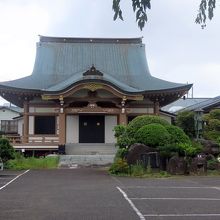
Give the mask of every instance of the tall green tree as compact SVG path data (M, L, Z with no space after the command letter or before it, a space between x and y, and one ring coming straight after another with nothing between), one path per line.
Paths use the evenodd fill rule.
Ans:
M190 111L185 111L178 113L178 114L176 118L176 125L183 129L184 132L191 138L195 137L196 135L194 120L194 112Z
M142 30L144 27L148 20L147 13L147 11L151 9L151 0L131 0L131 5L132 3L133 10L136 15L136 21L138 25L138 27ZM206 26L207 16L211 21L214 15L214 10L216 6L216 0L201 0L200 5L199 3L199 8L197 16L195 20L196 23L201 25L202 29ZM123 20L123 15L122 10L120 6L121 0L113 0L113 4L112 7L114 12L114 16L113 19L115 20L119 18L119 19Z
M204 130L204 134L203 134L206 139L208 139L216 141L220 143L220 109L215 109L211 111L209 112L211 113L206 114L203 119L205 123Z

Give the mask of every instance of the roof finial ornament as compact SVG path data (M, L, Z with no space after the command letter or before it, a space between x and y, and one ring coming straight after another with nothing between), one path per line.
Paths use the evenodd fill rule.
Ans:
M94 65L93 63L92 66L90 69L91 72L95 72L96 70L95 66Z
M103 73L102 73L98 70L95 68L94 64L92 64L91 68L84 73L83 72L83 76L92 76L90 75L95 76L93 75L98 76L103 76Z

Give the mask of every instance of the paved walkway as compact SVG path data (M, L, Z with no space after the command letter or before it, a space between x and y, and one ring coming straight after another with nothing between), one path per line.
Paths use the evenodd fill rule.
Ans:
M220 219L220 178L200 177L191 177L164 179L119 178L109 176L106 171L96 168L80 168L76 169L67 169L30 171L25 173L21 172L16 172L4 171L0 173L0 219L32 220L39 219L77 219L93 220L106 219L123 219L127 220L144 219L201 219L210 220Z

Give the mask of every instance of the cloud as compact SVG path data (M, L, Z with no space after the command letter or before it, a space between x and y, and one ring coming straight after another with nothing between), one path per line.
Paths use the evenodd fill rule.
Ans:
M33 4L26 4L24 0L23 4L14 4L11 2L7 4L0 3L0 43L1 77L1 81L10 80L24 76L30 74L32 70L34 61L35 49L35 45L37 38L38 33L44 33L47 29L49 22L49 17L47 11L37 5Z
M218 76L220 72L219 68L220 52L220 31L218 27L220 26L220 6L217 4L213 21L208 23L207 29L202 30L198 24L197 26L194 22L200 0L193 1L191 0L180 1L172 0L162 0L152 1L152 8L148 14L148 23L143 32L138 29L132 9L130 0L125 1L121 1L125 21L113 21L112 0L95 0L91 1L73 0L23 0L3 1L0 1L0 58L1 62L0 67L1 81L15 79L30 74L34 65L35 51L35 45L38 40L37 34L52 36L91 37L135 37L144 36L143 40L146 45L146 53L152 75L170 81L186 83L187 81L195 83L195 96L214 96L219 93Z

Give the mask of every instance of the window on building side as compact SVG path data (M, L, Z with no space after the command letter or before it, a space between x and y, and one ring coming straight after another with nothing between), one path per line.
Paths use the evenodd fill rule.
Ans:
M18 131L18 122L14 120L1 120L1 131L4 133L17 133Z
M35 134L55 134L56 122L55 116L35 116L34 126L35 130Z

